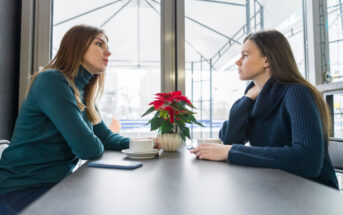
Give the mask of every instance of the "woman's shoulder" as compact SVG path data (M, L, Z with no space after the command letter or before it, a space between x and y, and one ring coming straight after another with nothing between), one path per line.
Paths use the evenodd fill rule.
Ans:
M291 97L296 96L307 95L311 95L311 91L307 86L300 84L286 84L286 96L293 96Z
M59 70L53 69L48 69L50 70L46 70L41 72L40 73L37 77L36 79L39 80L44 81L52 79L53 80L66 80L64 76Z
M59 70L55 70L51 69L40 72L34 80L31 86L30 93L33 94L40 94L38 95L46 94L50 94L52 93L55 94L57 93L68 92L69 95L71 89L66 78L64 76Z
M307 86L300 84L286 84L288 85L286 90L285 97L285 101L290 105L294 105L298 103L307 104L314 104L314 98L311 89L310 90Z
M47 70L40 72L34 81L33 84L34 85L42 87L55 87L58 85L68 85L68 83L66 79L62 73L58 70L50 69L51 70Z

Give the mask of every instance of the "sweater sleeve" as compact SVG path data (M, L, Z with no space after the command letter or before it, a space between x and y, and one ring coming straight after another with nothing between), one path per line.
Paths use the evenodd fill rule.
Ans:
M105 148L105 149L114 150L118 150L127 149L129 146L129 138L126 138L118 134L114 133L105 125L103 121L102 122L98 124L93 127L95 133L97 137L99 137L103 144Z
M247 140L248 126L248 120L250 112L254 102L253 100L245 96L235 102L231 109L229 116L229 120L225 121L219 133L219 137L223 142L225 144L245 144L246 140Z
M53 123L64 138L74 154L81 159L93 159L102 155L104 148L100 140L88 126L84 120L80 111L76 103L75 97L65 78L60 74L56 72L42 72L36 79L32 86L31 90L34 95L38 105L41 109Z
M324 156L324 139L322 130L321 119L311 93L307 88L300 86L289 88L284 100L285 106L290 117L292 141L291 144L281 147L253 147L238 145L233 145L228 155L228 161L232 163L261 167L273 168L277 168L308 178L314 178L319 175L322 167Z

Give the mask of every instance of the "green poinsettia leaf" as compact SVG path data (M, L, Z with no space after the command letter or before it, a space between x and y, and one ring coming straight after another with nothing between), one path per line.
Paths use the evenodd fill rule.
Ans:
M181 110L185 109L185 104L187 104L183 101L179 101L179 103L178 101L176 105L179 110Z
M189 121L194 122L196 122L196 120L194 116L195 115L189 114L188 113L188 117Z
M183 132L187 138L188 137L190 139L191 139L190 135L190 131L188 127L185 127L184 131Z
M178 127L181 128L185 127L185 123L184 122L180 120L177 120L175 121Z
M193 122L196 124L202 127L206 127L201 123L196 121L197 122Z
M196 107L191 104L187 103L185 103L185 105L194 109L198 109L196 108L194 108Z
M161 112L160 110L159 116L163 118L167 118L168 116L168 111L164 110L162 110Z
M155 106L151 106L141 117L143 117L149 114L155 110L154 107Z
M145 126L151 123L151 120L149 120L145 125Z
M180 119L180 120L177 121L188 122L188 118L187 114L181 114L176 117Z
M191 139L190 137L190 133L189 128L187 128L183 122L179 120L180 121L176 121L176 125L177 124L179 129L179 133L183 140L185 141L185 137L189 137L187 138Z
M188 120L189 123L194 123L202 127L206 127L204 125L197 121L193 115L192 114L188 114L188 118L189 122Z
M158 129L160 127L161 127L162 124L164 120L162 119L164 118L155 117L153 119L152 117L151 124L151 131Z
M172 133L173 131L174 125L169 122L170 121L163 120L161 128L161 134Z
M182 140L185 141L186 141L186 137L181 131L179 134Z
M185 141L185 140L187 136L190 140L191 139L190 136L189 128L185 127L184 128L180 129L182 128L179 129L179 133L182 139Z

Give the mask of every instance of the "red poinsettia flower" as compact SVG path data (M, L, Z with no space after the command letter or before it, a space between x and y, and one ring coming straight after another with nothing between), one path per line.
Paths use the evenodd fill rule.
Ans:
M186 108L186 104L192 108L194 108L191 102L187 97L182 95L181 91L174 91L176 92L162 93L157 93L154 101L148 105L152 105L142 116L142 117L155 111L158 112L154 116L147 124L151 124L151 129L154 130L159 129L159 133L163 135L164 134L176 132L180 135L184 141L186 137L190 138L189 128L185 126L187 122L187 124L195 123L198 125L203 126L201 123L197 122L195 118L190 116L196 114ZM164 111L163 115L160 111ZM169 120L165 119L169 117ZM166 111L168 113L165 115Z
M157 109L162 107L164 103L165 102L160 100L156 100L148 104L150 105L154 105L155 110L157 110Z
M174 118L175 112L173 108L169 106L168 106L164 108L163 109L168 111L170 120L170 123L174 123Z
M174 97L176 98L174 99L178 102L179 101L184 101L189 104L192 105L191 101L187 99L187 97L181 95L181 96Z
M192 105L191 101L187 99L187 97L182 95L181 91L174 91L176 92L162 93L158 93L157 92L156 97L157 95L156 100L162 101L170 103L175 102L184 101L189 104Z

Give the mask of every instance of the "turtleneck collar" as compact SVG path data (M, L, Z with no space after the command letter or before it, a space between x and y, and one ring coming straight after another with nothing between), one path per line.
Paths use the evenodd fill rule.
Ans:
M283 84L280 83L273 78L270 78L264 85L256 100L253 108L251 112L251 116L254 117L262 116L263 114L263 118L268 117L269 113L273 112L274 109L277 108L279 103L282 99L287 89L287 85ZM245 94L251 88L255 85L254 82L251 82L246 89Z
M79 68L77 77L75 79L75 84L78 89L82 91L83 91L83 90L89 82L90 80L93 76L92 74L87 71L84 67L80 65Z

